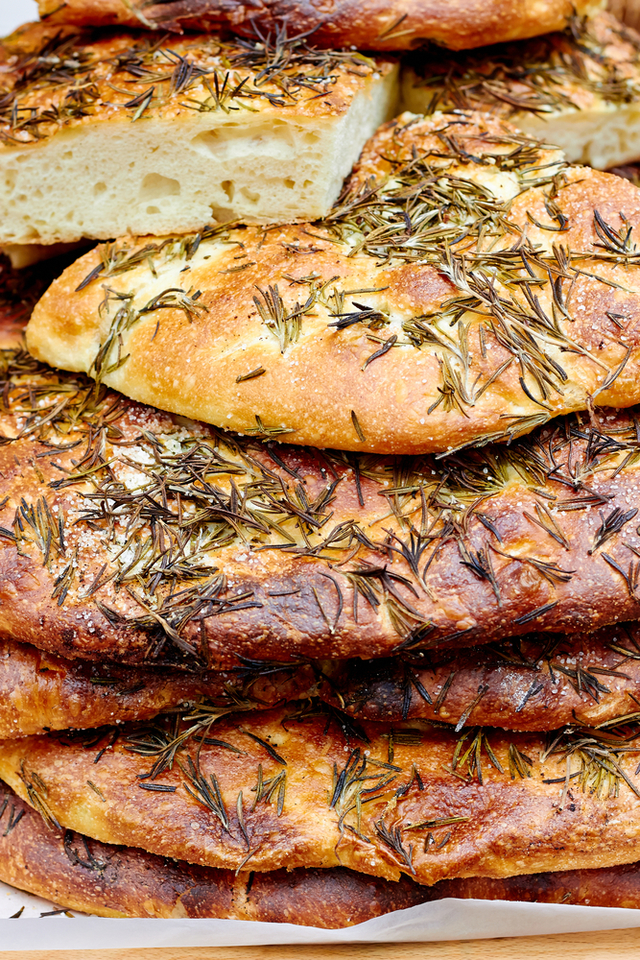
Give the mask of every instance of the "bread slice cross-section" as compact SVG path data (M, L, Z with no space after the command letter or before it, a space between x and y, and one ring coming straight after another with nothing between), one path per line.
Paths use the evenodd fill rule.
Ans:
M397 65L388 60L368 58L357 52L317 52L298 40L282 49L252 41L224 41L208 35L169 38L131 31L101 33L32 23L0 43L0 245L69 243L84 237L107 239L129 233L188 232L214 220L240 219L251 222L311 220L328 211L368 136L391 114L397 94Z

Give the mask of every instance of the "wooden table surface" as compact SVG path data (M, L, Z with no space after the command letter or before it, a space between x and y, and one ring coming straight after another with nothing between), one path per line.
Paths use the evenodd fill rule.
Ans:
M633 960L640 956L640 928L637 929L581 934L571 934L490 940L457 941L442 943L325 946L321 947L305 945L228 948L194 948L68 951L48 950L14 952L0 951L0 960L300 960L425 960L555 960L559 958L586 960Z

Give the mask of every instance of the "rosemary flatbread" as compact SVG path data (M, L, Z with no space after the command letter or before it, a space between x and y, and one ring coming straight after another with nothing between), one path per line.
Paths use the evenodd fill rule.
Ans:
M618 722L621 715L633 716L640 705L640 633L637 623L605 628L593 636L532 636L500 644L442 654L432 651L375 661L326 661L303 664L246 663L238 671L180 671L68 660L20 643L0 640L0 737L9 739L55 730L96 728L108 723L151 718L167 709L218 710L221 714L239 709L262 709L287 700L316 696L354 719L394 722L423 718L461 728L480 724L513 730L548 730L576 722L593 726Z
M28 348L38 358L59 367L85 372L136 400L243 433L266 432L287 442L379 453L448 452L469 444L512 439L553 416L596 405L628 406L640 399L640 282L635 241L640 220L640 190L624 179L588 169L564 166L561 154L517 133L511 126L487 115L416 117L407 113L372 137L340 203L324 223L273 228L218 228L190 238L123 240L87 254L60 276L36 306L27 331Z
M459 729L476 724L515 730L549 731L570 723L597 725L617 722L621 715L636 715L640 706L640 627L636 623L604 628L594 635L530 635L524 638L467 650L463 649L447 653L423 652L419 658L408 656L382 660L354 661L325 666L325 679L318 691L323 700L357 719L393 722L419 718L448 723Z
M65 907L103 916L132 917L207 917L293 923L328 928L341 928L396 910L444 897L565 903L634 908L640 905L638 864L591 870L573 870L496 879L468 878L441 881L431 886L418 885L405 875L393 883L343 868L282 870L269 873L233 873L160 858L133 847L124 848L96 841L70 831L51 831L41 816L4 785L0 785L0 879Z
M335 0L328 6L313 0L253 0L248 4L233 0L132 0L39 0L40 15L54 22L74 22L84 24L122 24L172 30L228 27L243 34L254 35L282 30L284 23L290 34L310 33L314 45L336 47L351 46L363 49L405 50L430 40L455 49L480 46L502 40L530 36L562 28L574 11L583 14L596 10L602 5L596 0L577 0L572 4L559 0L517 1L511 0L470 0L444 5L436 0L396 0L391 4L376 0Z
M69 243L84 237L107 238L130 233L187 232L218 219L265 222L313 219L328 212L367 137L391 114L397 95L397 66L388 60L366 58L358 52L332 53L313 51L300 40L289 45L286 52L255 41L225 41L202 35L171 39L171 44L135 32L103 33L33 24L23 27L0 44L0 244Z
M72 737L64 735L0 741L0 777L48 820L104 842L136 846L156 854L223 869L269 871L282 868L343 866L392 880L404 874L426 884L457 876L506 876L552 870L605 867L637 860L640 849L640 795L634 778L640 749L636 724L603 730L567 728L547 738L539 734L509 734L478 727L459 736L447 730L377 724L355 725L312 703L280 710L179 720L174 714L149 726L122 726Z
M415 52L404 68L402 86L404 107L416 113L455 109L491 111L510 120L530 136L538 137L563 149L568 160L603 169L630 162L640 158L640 36L610 14L603 12L591 18L575 18L564 32L461 55L433 51Z
M430 898L430 889L405 878L391 883L341 868L326 870L284 870L261 874L215 870L157 857L140 849L104 844L69 831L53 831L37 813L3 784L0 789L0 880L70 908L108 917L214 918L285 922L329 928L349 926L394 910L403 909Z
M82 377L56 373L17 348L0 352L0 635L69 657L137 663L179 663L190 668L234 668L248 659L282 661L385 657L400 652L475 645L537 630L584 633L606 624L640 618L638 574L640 483L636 410L570 416L515 442L438 458L372 457L281 445L264 429L254 438L241 438L138 405Z
M14 641L0 640L0 738L13 738L53 730L96 728L110 723L151 718L165 710L176 708L200 710L204 700L208 710L219 710L221 715L231 710L268 707L300 696L308 696L316 690L316 673L309 665L275 668L248 664L236 672L212 671L191 672L155 669L138 669L112 664L96 664L81 660L70 661Z

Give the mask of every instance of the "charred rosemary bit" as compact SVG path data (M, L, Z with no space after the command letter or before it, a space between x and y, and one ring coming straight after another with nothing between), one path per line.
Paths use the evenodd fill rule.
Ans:
M413 843L406 847L402 843L402 831L401 827L389 828L382 819L375 822L374 827L377 835L383 842L397 857L401 864L409 868L411 873L415 875L415 869L412 862L413 852Z
M47 801L48 789L46 785L38 774L33 770L29 775L25 768L25 762L23 759L20 766L19 776L26 790L28 799L31 806L38 811L49 828L53 829L62 830L61 826L52 811Z
M594 537L593 548L588 552L591 554L609 540L620 532L626 523L627 523L637 515L639 509L635 508L625 512L619 508L615 508L602 522Z
M463 712L455 728L455 732L458 733L463 728L473 711L490 688L488 684L480 684L475 698Z
M261 746L266 750L270 757L278 763L286 766L287 762L275 749L269 742L245 729L241 727L240 730L243 733Z
M447 816L449 817L438 818L421 822L419 823L407 825L406 829L414 831L424 829L431 830L464 822L468 822L471 818L467 816Z
M13 831L24 815L25 811L23 810L17 810L14 804L12 802L6 827L1 837L6 837Z
M354 429L360 442L366 442L365 436L356 414L352 409L351 414L351 418Z
M72 830L65 830L63 840L64 851L71 864L80 866L87 870L95 872L99 874L103 874L108 865L108 862L99 860L91 853L87 838L75 835ZM84 855L80 855L79 846L81 842L84 848ZM77 844L74 848L74 839Z
M188 755L185 762L178 760L178 764L185 778L183 784L187 792L197 801L208 808L217 817L226 833L229 829L229 821L224 801L221 794L217 777L212 773L208 781L199 768L199 763L195 763Z

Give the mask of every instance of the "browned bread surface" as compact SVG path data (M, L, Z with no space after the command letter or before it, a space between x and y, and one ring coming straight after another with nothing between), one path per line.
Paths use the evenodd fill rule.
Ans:
M0 738L14 738L54 730L95 728L116 721L143 720L175 707L218 709L221 713L242 707L260 709L285 700L315 695L353 718L393 722L409 719L430 719L458 727L485 725L515 730L550 730L574 722L593 726L614 721L622 715L636 712L640 695L640 652L637 623L601 629L596 635L576 636L540 635L477 648L368 661L330 662L283 666L279 670L268 664L246 664L237 671L181 671L69 660L14 641L0 640Z
M102 916L174 918L212 918L289 922L328 928L348 926L397 909L403 909L429 898L430 890L405 878L392 883L344 869L279 871L264 874L246 873L236 875L232 872L196 866L146 853L142 849L104 844L70 831L51 830L41 816L4 785L0 785L0 880L66 907Z
M601 99L610 104L625 102L634 94L638 79L638 34L608 12L602 11L592 17L575 19L564 31L545 34L525 41L487 46L476 52L418 51L406 57L403 62L408 69L404 77L405 87L412 80L423 93L431 111L456 109L489 111L508 119L528 113L545 117L569 106L584 111Z
M552 730L574 722L595 726L638 711L640 696L640 632L638 624L625 624L603 628L595 634L533 635L513 641L445 652L424 652L421 656L365 661L361 660L326 666L327 679L318 690L322 699L357 719L394 722L410 719L426 719L449 723L460 729L477 724L513 730Z
M539 630L582 632L640 616L637 594L638 441L634 411L572 417L541 428L525 439L443 459L360 457L277 444L269 437L244 440L130 402L79 377L57 374L20 351L0 353L3 405L0 415L0 635L66 656L127 662L182 660L189 668L237 666L239 656L263 660L369 658L428 647L466 646Z
M640 905L640 866L637 862L624 865L596 870L570 870L512 877L500 879L482 878L468 878L443 881L428 889L433 899L449 897L456 898L519 901L547 903L566 903L578 905L631 908L637 909Z
M428 39L456 49L479 46L508 39L535 35L563 28L574 11L583 14L595 11L601 4L592 0L578 0L573 4L560 0L439 0L396 0L391 4L378 0L333 0L328 4L313 0L258 0L246 3L235 0L178 0L156 3L115 0L39 0L40 15L54 22L74 22L84 24L128 24L173 30L227 27L244 35L277 30L284 22L290 34L310 31L314 44L321 46L353 46L364 49L403 50L420 44Z
M0 639L0 738L13 738L53 730L93 728L128 720L145 720L173 707L194 708L205 699L209 709L218 709L221 714L242 705L246 708L262 708L300 696L310 696L316 685L315 671L309 666L301 665L277 670L246 666L238 672L210 671L189 672L154 668L137 669L112 663L99 665L88 661L70 661L28 645Z
M640 191L627 180L589 169L563 166L561 154L519 134L503 121L484 115L416 117L407 114L380 129L367 145L343 197L325 222L304 226L210 230L188 241L179 238L122 240L83 256L56 281L37 305L28 326L27 341L33 355L57 367L85 372L138 401L246 434L264 429L286 442L379 453L449 452L473 443L510 439L557 415L598 405L628 407L640 399L640 284L635 243L640 221Z
M640 36L609 13L602 12L589 18L574 17L568 29L525 40L483 48L475 53L428 50L417 51L405 60L402 78L402 101L404 109L419 113L456 109L489 111L508 119L530 136L538 137L563 149L568 160L604 169L637 160L640 155L640 126L638 122L638 103L640 99Z
M327 215L367 138L396 110L398 64L388 58L369 58L354 50L341 52L312 50L300 40L288 44L286 51L261 43L199 34L169 39L138 31L89 30L30 23L0 42L0 243L24 254L25 244L70 244L84 237L107 239L131 233L187 233L219 219L259 223L304 221Z
M269 873L235 874L158 857L136 848L104 844L70 831L52 831L35 811L5 786L1 790L0 880L70 908L104 916L222 918L294 923L329 928L351 925L394 910L445 897L565 903L634 908L640 906L640 871L637 863L608 868L527 875L502 879L470 878L442 881L432 886L419 885L405 876L392 883L342 868L282 870Z
M150 725L0 742L0 777L49 820L105 842L137 846L157 854L223 869L269 871L282 868L343 866L392 880L405 873L423 884L458 876L507 876L551 870L604 867L637 860L640 852L640 802L635 772L638 759L637 726L620 724L604 731L568 728L551 736L511 734L478 727L459 736L448 730L351 722L312 703L273 711L238 714L217 719L205 711L179 721L173 715Z

